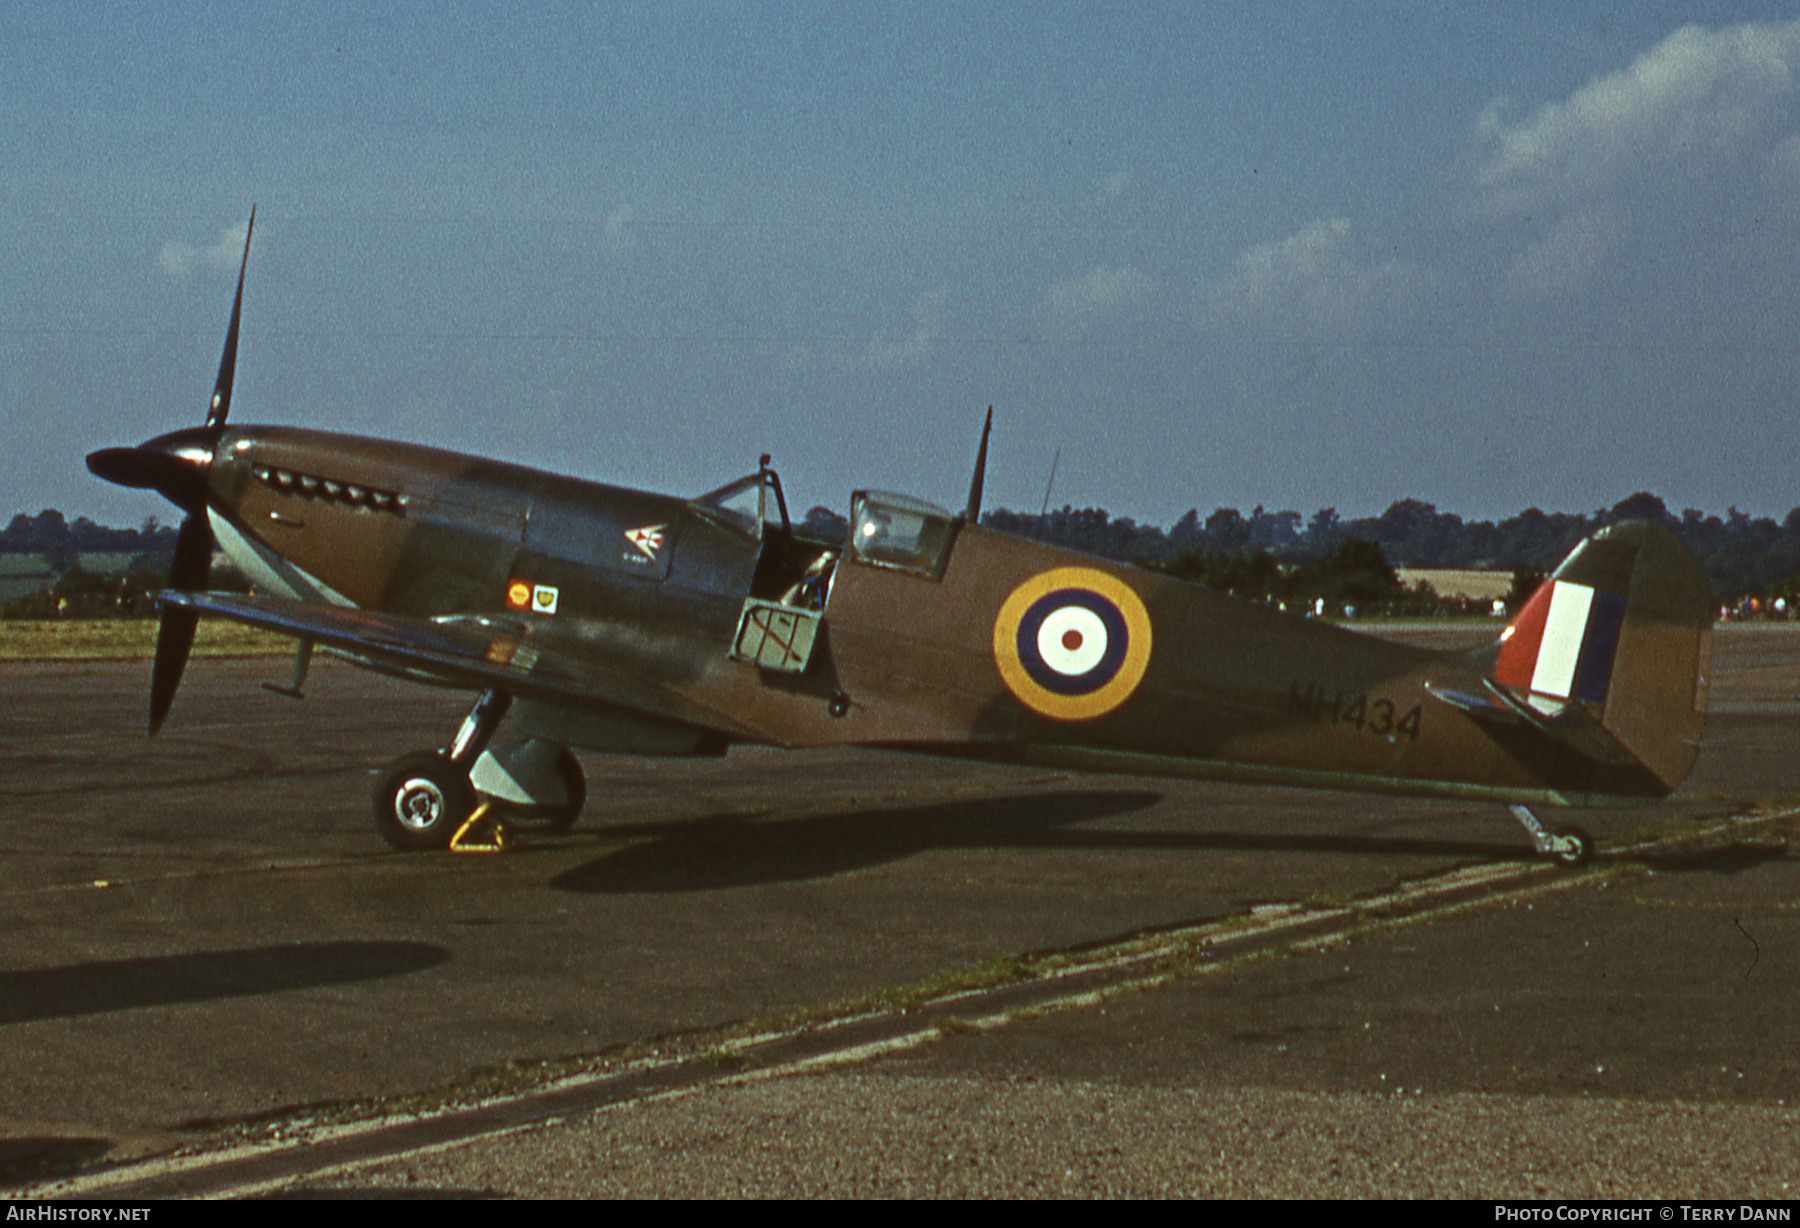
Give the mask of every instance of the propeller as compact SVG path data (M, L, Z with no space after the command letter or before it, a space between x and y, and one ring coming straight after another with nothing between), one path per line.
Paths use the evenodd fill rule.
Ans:
M222 430L228 415L236 363L244 282L256 209L253 205L246 233L245 246L226 339L211 401L205 423L205 429L217 432Z
M139 446L101 449L87 455L87 466L96 476L118 485L156 490L187 512L180 527L170 577L170 589L179 592L205 591L215 543L207 515L208 476L213 455L228 418L237 356L244 282L256 210L253 204L224 350L204 425L157 437ZM163 604L153 665L148 732L154 737L167 716L190 653L198 621L198 612L182 606Z

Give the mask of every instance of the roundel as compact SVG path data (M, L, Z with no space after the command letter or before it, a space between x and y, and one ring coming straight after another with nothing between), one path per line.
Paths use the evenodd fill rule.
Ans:
M1151 649L1151 625L1142 601L1129 586L1105 572L1072 566L1040 573L1019 585L1004 601L994 626L994 654L1002 678L1010 692L1034 711L1061 720L1092 719L1114 710L1130 696L1146 671Z

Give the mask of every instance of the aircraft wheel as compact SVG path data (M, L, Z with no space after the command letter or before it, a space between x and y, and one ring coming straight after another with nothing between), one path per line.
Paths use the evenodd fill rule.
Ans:
M571 751L564 749L556 760L554 771L561 780L568 798L562 805L512 809L513 823L518 829L535 832L562 833L574 826L585 804L586 794L585 776L579 762Z
M477 801L466 772L442 753L422 752L403 756L390 765L377 784L373 794L373 811L377 829L393 848L411 851L446 848L459 826L472 814Z
M1578 868L1588 863L1592 856L1594 848L1593 838L1584 829L1574 826L1565 826L1555 830L1554 835L1561 846L1547 855L1554 861L1569 868Z

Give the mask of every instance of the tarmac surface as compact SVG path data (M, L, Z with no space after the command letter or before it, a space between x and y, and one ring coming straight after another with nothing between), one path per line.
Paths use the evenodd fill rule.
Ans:
M292 1173L240 1193L920 1195L1127 1194L1790 1197L1800 1186L1800 923L1791 811L1800 806L1800 628L1735 626L1718 634L1708 745L1689 784L1663 806L1575 815L1604 845L1591 874L1535 870L1526 836L1500 806L994 768L856 751L798 754L750 750L703 762L585 759L590 803L579 828L489 857L392 854L369 823L372 775L396 755L447 741L467 701L321 661L300 704L255 686L285 679L285 661L195 661L162 735L143 737L148 665L0 665L0 843L8 869L0 891L0 1193L97 1193L157 1157L297 1139L335 1124L515 1092L588 1059L648 1060L745 1029L805 1026L947 983L1005 983L1010 960L1126 948L1148 936L1305 910L1343 916L1318 936L1087 997L936 1022L925 1039L783 1066L732 1061L681 1089L310 1172L301 1146ZM1388 923L1367 900L1472 868L1512 877Z

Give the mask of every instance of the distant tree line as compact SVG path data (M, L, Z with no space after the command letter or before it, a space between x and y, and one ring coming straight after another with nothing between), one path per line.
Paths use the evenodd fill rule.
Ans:
M1105 557L1173 570L1178 565L1198 580L1207 565L1194 561L1217 555L1253 563L1261 555L1277 568L1328 558L1349 541L1376 545L1393 567L1545 571L1554 567L1578 541L1607 524L1622 520L1645 520L1669 527L1699 558L1716 600L1732 604L1746 597L1800 593L1800 507L1781 521L1751 517L1733 507L1723 519L1691 508L1676 516L1656 495L1640 493L1592 513L1548 513L1532 508L1499 522L1469 521L1419 500L1399 500L1378 516L1345 520L1329 507L1304 520L1298 512L1219 508L1203 519L1192 509L1166 531L1097 509L1061 508L1043 516L998 509L983 514L982 524L995 530Z
M0 605L0 619L50 619L133 618L154 616L158 611L152 597L168 585L168 569L143 568L127 574L101 574L89 571L77 564L65 571L55 583L35 593L26 594Z
M1000 532L1147 567L1255 599L1290 603L1327 602L1398 611L1441 609L1447 604L1434 594L1404 588L1393 574L1397 567L1512 570L1516 597L1561 560L1579 540L1615 520L1639 519L1667 526L1699 557L1716 600L1725 604L1778 595L1800 605L1800 507L1781 520L1753 518L1732 507L1724 518L1688 508L1676 516L1656 495L1640 493L1592 513L1547 513L1534 508L1497 522L1470 521L1413 498L1395 502L1378 516L1345 520L1331 507L1306 518L1296 511L1217 509L1204 518L1192 509L1166 530L1093 508L1064 507L1041 516L998 508L982 514L982 524ZM0 534L0 555L40 556L60 579L43 592L11 601L0 612L12 618L149 612L148 595L165 583L178 532L151 517L136 529L110 528L48 508L35 516L17 514ZM806 515L805 530L825 541L840 539L848 527L841 516L820 506ZM79 566L81 558L112 555L119 564L103 574Z
M1144 561L1145 566L1210 588L1303 614L1354 614L1409 617L1491 616L1493 601L1440 594L1426 581L1405 585L1379 545L1354 537L1345 537L1329 555L1280 564L1266 549L1229 554L1199 550L1186 552L1164 561ZM1508 612L1516 612L1544 580L1545 572L1529 567L1515 568L1505 602Z
M56 579L34 592L21 593L0 604L0 618L49 618L140 617L156 613L150 596L166 586L178 531L150 517L137 529L110 528L80 516L71 524L59 510L45 509L35 516L17 514L0 534L0 556L26 556L41 559Z
M46 557L52 570L62 574L83 554L131 554L145 566L167 568L172 558L178 531L150 517L137 530L102 527L86 517L78 517L71 525L60 511L47 508L34 517L18 513L0 534L0 554L26 554Z

